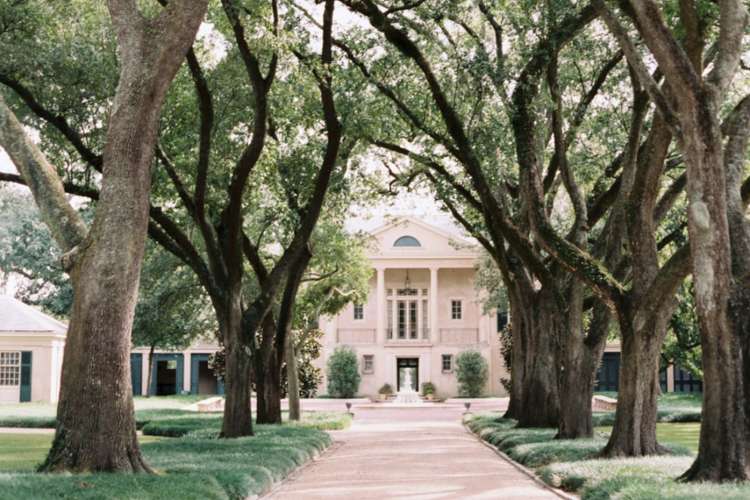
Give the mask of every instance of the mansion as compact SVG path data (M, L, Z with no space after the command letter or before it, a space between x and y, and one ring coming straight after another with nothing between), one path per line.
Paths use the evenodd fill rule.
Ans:
M486 315L474 282L480 251L475 244L414 218L402 217L372 231L371 247L367 254L374 270L366 303L348 305L337 316L320 318L320 328L324 331L323 352L319 364L325 373L326 360L339 345L349 346L357 353L361 377L359 392L362 396L376 397L380 387L387 382L396 390L404 388L404 380L408 380L418 392L424 382L434 383L438 397L457 397L455 358L461 351L472 350L479 351L488 363L489 373L485 395L506 396L500 379L509 376L502 361L497 331L503 327L507 318L494 312ZM326 384L324 379L320 392L324 392Z

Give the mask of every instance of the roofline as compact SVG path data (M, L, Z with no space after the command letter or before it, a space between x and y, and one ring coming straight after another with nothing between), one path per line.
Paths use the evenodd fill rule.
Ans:
M373 237L393 227L402 222L410 222L427 230L438 234L448 239L456 240L463 243L474 246L478 246L474 243L461 236L457 236L437 227L412 216L396 216L393 220L376 228L369 232Z

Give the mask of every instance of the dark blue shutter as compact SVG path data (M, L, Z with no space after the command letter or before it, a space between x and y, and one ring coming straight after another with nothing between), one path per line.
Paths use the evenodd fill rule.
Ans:
M184 384L184 354L178 354L173 357L176 361L176 383L175 394L180 394L183 392Z
M199 364L201 360L201 355L197 354L191 354L191 382L190 386L191 390L191 394L198 394L199 378Z
M142 395L142 360L143 356L139 353L131 353L130 361L131 363L131 382L134 396L138 396Z
M20 388L20 402L31 402L31 386L32 380L31 376L32 372L32 351L23 351L21 354Z

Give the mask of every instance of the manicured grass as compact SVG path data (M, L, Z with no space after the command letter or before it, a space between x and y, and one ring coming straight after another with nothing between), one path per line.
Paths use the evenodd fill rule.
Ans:
M50 443L52 435L0 435L0 456L4 457L6 453L17 455L1 462L7 472L0 475L0 499L32 498L41 500L65 498L100 499L238 499L261 494L330 444L330 437L324 432L304 426L281 425L277 426L257 426L254 437L227 440L203 437L198 435L177 438L142 438L142 450L148 462L156 471L157 475L93 474L72 475L38 474L32 472L34 467L43 457ZM19 449L29 450L19 456Z
M56 404L44 403L19 403L0 405L0 427L55 428ZM171 412L180 413L182 408L195 402L205 399L205 395L174 395L170 396L135 397L134 402L137 423L139 428L148 421L156 417L169 415Z
M43 460L51 445L53 434L49 433L40 434L34 433L0 433L0 473L11 472L27 472L34 471ZM155 442L165 438L151 436L143 436L138 440L142 444Z
M684 447L694 453L698 451L698 444L700 429L700 423L657 423L657 438L660 443L668 443ZM596 431L608 437L612 429L611 425L604 427L597 427Z
M555 429L516 429L514 421L500 418L500 413L478 414L466 422L468 427L486 441L493 444L517 461L536 470L537 474L548 484L573 492L579 493L584 500L602 500L612 498L620 498L632 500L670 499L701 500L711 498L729 500L750 498L750 484L688 484L675 482L677 478L689 468L694 459L693 453L697 448L700 423L661 423L657 425L657 434L661 443L672 450L673 455L636 458L606 459L596 459L597 455L603 446L611 428L597 429L599 435L593 439L579 440L553 440ZM686 398L679 398L678 403L684 403Z
M658 397L658 422L701 422L702 394L698 393L664 393ZM612 426L614 422L614 411L607 412L594 412L594 426ZM617 392L597 392L597 394L617 399Z
M222 415L213 413L199 413L187 411L176 412L171 410L169 413L153 414L148 422L142 427L143 435L178 437L197 433L205 437L217 436L221 428ZM303 412L301 422L289 422L288 425L298 426L320 430L339 430L347 428L351 422L351 418L349 414L338 412ZM288 413L284 411L282 415L284 421L287 421Z

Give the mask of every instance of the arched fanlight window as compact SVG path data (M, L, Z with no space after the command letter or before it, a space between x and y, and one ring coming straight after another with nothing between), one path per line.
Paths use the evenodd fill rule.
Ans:
M417 239L412 236L403 236L398 238L394 243L394 247L421 247L420 243Z

